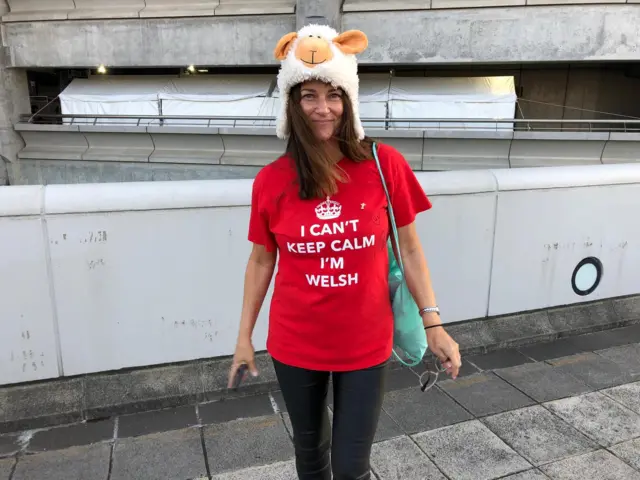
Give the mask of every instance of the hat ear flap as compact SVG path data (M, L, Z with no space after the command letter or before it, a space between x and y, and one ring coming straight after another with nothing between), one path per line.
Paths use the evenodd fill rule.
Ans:
M294 42L297 37L297 32L290 32L282 37L278 42L274 50L274 55L277 60L284 60L288 54Z
M368 47L368 38L362 31L356 30L349 30L337 36L332 42L345 54L357 54L362 52Z

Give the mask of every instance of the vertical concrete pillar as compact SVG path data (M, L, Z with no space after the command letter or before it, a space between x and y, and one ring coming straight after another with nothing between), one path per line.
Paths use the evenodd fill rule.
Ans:
M342 0L297 0L296 13L297 30L308 24L313 23L317 24L328 25L340 32L342 25L341 10Z
M29 92L26 71L22 69L14 69L10 67L10 53L4 42L5 34L2 30L2 44L0 51L0 164L8 161L10 165L0 165L0 185L7 184L8 178L16 165L17 154L24 146L23 140L12 126L18 121L21 114L28 114L30 110ZM9 9L5 0L0 0L0 15L4 15ZM0 29L4 30L4 25L0 22Z

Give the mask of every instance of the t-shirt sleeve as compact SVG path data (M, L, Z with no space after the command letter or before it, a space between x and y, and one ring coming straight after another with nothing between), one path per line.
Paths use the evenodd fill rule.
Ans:
M266 250L270 252L275 251L277 246L274 236L269 227L269 221L268 204L266 198L268 193L265 189L265 170L261 170L256 177L253 183L248 234L248 240L253 243L265 246Z
M386 157L391 180L388 186L397 226L399 228L411 224L419 213L430 209L432 205L429 199L408 162L400 152L392 147L385 145L382 152Z

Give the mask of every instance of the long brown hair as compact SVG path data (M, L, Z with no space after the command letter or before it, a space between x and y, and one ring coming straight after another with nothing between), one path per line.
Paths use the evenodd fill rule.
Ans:
M304 113L300 104L301 98L301 83L291 88L287 109L290 133L286 149L286 153L293 159L295 165L299 187L299 195L301 199L321 198L337 193L338 183L346 181L345 175L327 155L321 141L317 139L314 133L312 123ZM372 139L365 137L362 141L358 140L353 119L353 110L351 102L346 93L342 92L343 110L342 120L336 134L340 150L343 156L355 162L372 159Z

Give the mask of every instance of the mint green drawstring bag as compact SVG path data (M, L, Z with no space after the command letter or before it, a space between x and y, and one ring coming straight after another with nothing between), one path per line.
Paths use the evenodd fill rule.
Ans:
M398 361L405 365L410 367L418 365L422 360L428 348L426 334L422 319L419 313L419 309L412 296L405 280L404 269L400 251L397 228L390 197L378 156L376 143L373 143L373 153L387 199L388 205L388 212L392 229L387 245L389 260L389 273L388 277L390 298L394 317L394 325L393 352ZM399 257L396 259L393 247L394 243Z

